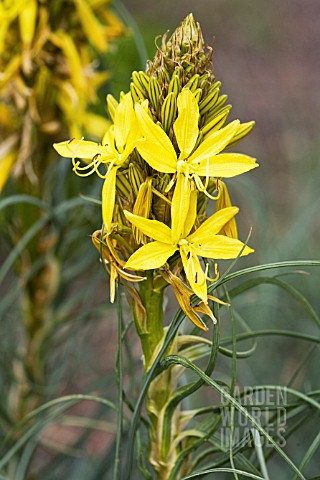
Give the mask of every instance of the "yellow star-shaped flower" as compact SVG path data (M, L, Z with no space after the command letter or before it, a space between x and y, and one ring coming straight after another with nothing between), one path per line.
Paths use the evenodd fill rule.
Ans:
M126 217L131 223L154 241L143 246L131 255L124 267L133 270L145 270L161 268L175 252L179 251L186 276L193 291L205 304L208 300L206 280L206 275L202 268L198 257L217 259L235 259L243 248L242 257L254 251L249 247L244 245L241 241L218 234L226 223L238 213L238 207L231 207L220 210L207 219L197 230L190 234L196 217L195 203L193 199L190 203L189 210L182 236L177 242L174 230L161 222L137 216L124 210Z
M159 172L183 174L188 179L193 177L199 190L205 191L206 187L202 183L200 177L232 177L246 172L258 166L254 158L238 153L220 153L228 145L239 129L240 121L236 120L220 130L209 134L195 150L199 134L198 124L200 115L198 103L194 95L188 88L184 88L178 96L177 102L178 108L178 116L173 127L180 153L177 153L169 137L159 125L155 124L143 105L136 104L135 107L141 133L143 138L137 142L137 148L140 154L151 167Z
M94 172L105 179L102 191L102 214L104 226L108 234L111 230L115 200L116 177L118 169L123 166L135 147L138 133L136 118L131 93L123 95L116 109L114 117L114 123L108 130L103 138L102 145L98 143L76 139L55 144L54 147L61 156L68 158L72 158L74 170L79 176L87 176ZM79 158L86 161L91 160L89 164L83 167L79 167L79 162L75 162L75 158ZM101 164L108 164L107 173L101 174L98 169Z

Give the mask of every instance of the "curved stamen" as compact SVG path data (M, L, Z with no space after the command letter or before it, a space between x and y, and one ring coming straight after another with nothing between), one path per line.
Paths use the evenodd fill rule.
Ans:
M102 154L98 153L93 156L92 160L89 164L79 167L80 163L79 161L75 162L73 158L72 160L74 161L72 162L74 166L73 171L78 170L82 171L87 170L90 168L91 168L91 166L96 164L98 159L101 155ZM99 164L103 161L101 160L100 159Z
M89 172L83 173L79 172L80 169L81 171L81 166L79 169L80 162L77 162L74 166L73 170L77 175L81 177L85 177L89 176L96 171L96 167L94 165L92 168ZM92 164L92 162L90 165L91 168Z
M84 167L80 167L80 162L74 162L74 165L73 170L77 175L81 177L85 177L89 176L93 173L96 172L99 177L103 179L105 179L107 174L104 174L100 173L98 167L102 164L100 163L105 163L99 158L101 154L96 154L93 158L92 162ZM90 171L85 173L81 173L82 171L87 170L89 169L90 167L91 169Z
M214 265L215 271L215 275L217 275L213 278L209 276L208 275L209 263L206 263L205 275L207 280L214 283L219 279L220 275L218 268L218 264L215 263Z
M207 190L208 185L207 178L206 179L205 186L203 183L201 179L198 174L194 173L193 176L194 179L198 190L203 193L209 198L213 200L217 200L220 196L221 194L222 193L218 191L218 194L215 196L211 195Z

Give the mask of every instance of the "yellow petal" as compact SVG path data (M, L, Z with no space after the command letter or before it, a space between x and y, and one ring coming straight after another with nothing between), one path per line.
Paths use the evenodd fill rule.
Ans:
M103 52L107 50L108 46L108 40L107 42L105 27L98 21L93 12L90 6L86 0L77 0L75 1L80 21L82 25L83 30L88 39L94 46L98 51Z
M68 34L61 30L59 30L50 35L50 39L57 47L61 48L67 60L69 66L72 83L76 90L77 95L79 96L83 95L86 88L86 82L83 70L82 65L80 54L74 41L72 37Z
M210 317L214 324L218 323L217 322L217 320L213 314L212 310L210 308L207 303L201 302L200 303L200 304L196 306L195 305L195 310L200 313L202 313ZM208 298L213 299L211 298L216 298L209 295L208 294ZM220 300L216 299L219 304L220 302ZM226 305L223 301L222 304Z
M118 108L119 102L110 94L108 94L106 98L108 110L112 121L114 121L115 113L117 106Z
M152 178L148 177L144 182L140 184L137 196L133 208L133 213L138 216L140 216L144 218L148 218L150 214L152 203ZM140 243L144 244L148 242L146 238L139 229L133 226L132 232L135 239L138 244ZM131 171L135 172L134 171L135 167L132 165Z
M220 177L227 178L242 174L251 170L259 166L255 159L249 156L243 154L235 153L227 153L225 154L221 154L201 160L200 165L198 164L194 169L197 174L201 176Z
M4 155L0 160L0 193L6 183L9 176L13 168L15 160L16 160L17 156L17 152L15 151L10 151Z
M128 272L126 272L119 267L118 268L118 272L122 278L123 278L128 281L133 283L137 282L141 282L145 280L146 280L147 277L144 277L132 274Z
M191 243L203 243L209 240L212 235L219 233L226 223L238 213L239 209L236 207L230 207L220 210L215 213L204 222L200 226L194 233L187 237L187 240Z
M21 11L19 16L20 30L21 40L24 45L30 45L32 42L34 36L36 24L37 12L38 9L36 0L30 0L26 2Z
M225 208L232 206L231 200L229 194L226 184L223 181L219 180L219 196L216 202L216 212ZM231 238L238 238L237 225L234 216L230 221L225 224L223 228L219 233L227 236Z
M198 193L193 182L192 181L191 186L189 208L184 227L184 231L183 235L184 239L190 232L195 223L197 215L197 193Z
M213 301L221 305L228 306L230 306L230 304L223 301L216 297L212 295L209 295L208 293L208 298Z
M207 303L207 291L206 278L204 273L201 267L199 260L196 255L196 251L191 249L187 250L184 246L180 248L180 253L184 269L186 276L191 288L196 295L205 303Z
M129 221L143 233L147 236L160 242L172 245L171 234L171 230L168 226L163 223L156 220L152 220L141 217L133 214L125 210L124 209L124 214Z
M191 290L176 276L169 271L166 277L165 277L173 287L176 297L181 308L185 314L196 326L205 331L209 331L207 327L200 317L196 312L197 307L193 307L190 301L190 298L192 294ZM212 313L207 304L206 307L210 312L201 310L201 313L205 313L211 317Z
M191 156L190 155L189 162L196 168L198 168L198 163L202 162L206 165L207 160L213 157L224 149L228 144L234 135L237 131L240 123L239 120L236 120L231 123L225 127L220 130L209 135L205 139Z
M136 120L135 122L131 127L129 132L128 135L125 148L122 154L123 160L124 162L132 152L136 145L139 132L138 126Z
M102 146L94 142L81 140L82 139L73 139L71 140L53 144L53 146L60 156L67 158L71 158L92 159L96 155L100 155L104 157L108 156L106 149Z
M177 249L176 247L168 244L157 241L149 243L143 246L135 252L133 254L126 263L125 267L134 270L147 270L152 269L159 268L165 264L169 257L171 257Z
M137 142L137 149L146 162L153 168L158 171L164 173L174 173L177 168L177 159L175 150L169 138L161 127L155 124L143 107L139 104L136 104L135 107L140 131L144 138Z
M112 167L108 173L105 179L102 190L102 213L103 223L107 233L111 232L111 226L113 218L114 207L115 201L115 194L117 167Z
M180 158L183 159L187 158L192 151L195 145L199 132L198 126L199 118L199 109L197 100L189 89L184 88L178 96L177 102L178 108L178 115L177 119L174 123L174 130L180 151Z
M114 267L112 263L110 266L110 284L109 282L110 288L109 286L110 294L110 303L114 303L115 299L116 292L116 288L118 284L118 273L115 267Z
M190 181L182 174L178 174L175 188L174 193L172 200L171 213L171 221L172 243L177 244L182 237L185 229L185 224L189 209L190 197Z
M18 55L13 56L10 61L8 61L4 70L0 72L0 84L1 90L15 75L17 79L18 77L17 73L21 65L22 59L21 55L16 54ZM2 26L0 21L0 54L1 52L2 46L6 46L5 45L3 41L1 41L1 28Z
M120 152L126 145L129 133L135 124L135 113L133 107L133 103L131 93L127 93L122 97L120 102L115 112L114 123L114 133L116 145Z
M105 147L108 152L113 154L114 158L118 157L118 152L115 146L114 129L114 125L111 125L111 126L106 132L103 137L102 141L102 145Z
M221 235L215 235L208 241L199 245L193 244L194 251L197 255L202 256L206 258L223 259L231 259L236 258L239 254L244 245L241 241ZM241 256L245 256L253 252L254 250L247 246L245 246Z

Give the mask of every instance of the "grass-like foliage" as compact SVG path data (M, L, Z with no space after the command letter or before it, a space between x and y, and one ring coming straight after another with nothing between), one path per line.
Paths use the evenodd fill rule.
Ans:
M56 454L46 469L35 478L56 478L61 469L67 469L70 478L147 478L153 478L148 462L150 422L143 407L152 383L168 369L179 369L182 374L180 383L165 406L161 441L164 448L170 448L171 423L175 411L180 408L188 420L188 427L178 436L179 453L168 478L200 478L215 474L220 478L246 478L271 479L281 474L283 478L311 478L304 472L316 472L317 452L320 440L315 421L319 414L319 390L302 391L294 386L300 371L310 364L320 340L318 332L320 320L303 294L282 279L284 274L295 268L320 267L320 261L298 261L263 265L232 272L221 278L216 288L223 288L225 297L233 307L216 306L214 313L218 321L207 337L197 342L198 328L186 333L184 312L179 310L168 327L163 344L148 373L140 381L141 370L136 359L133 364L132 320L123 296L118 295L118 350L116 359L117 399L111 389L107 392L113 402L99 395L79 394L61 396L45 403L28 414L13 427L2 445L4 454L1 459L0 466L5 478L13 463L17 478L26 478L33 457L42 443L42 433L48 425L55 423L79 402L88 401L101 406L93 417L74 416L75 423L86 429L103 429L103 419L112 413L116 428L114 440L100 459L90 466L83 477L77 473L75 452L66 450ZM262 329L242 316L241 308L233 305L247 295L247 291L269 283L286 290L295 309L301 306L301 314L306 318L304 327L296 330L277 328L277 320L270 321L268 328ZM260 351L268 346L268 337L286 337L292 349L301 343L307 347L286 384L256 384L240 388L238 381L243 362L247 370L252 361L256 362ZM187 338L174 356L167 354L176 335ZM294 454L296 438L307 438L296 458ZM84 431L75 444L86 444L88 439ZM259 316L259 299L255 299L255 319ZM187 460L189 473L180 473ZM246 348L241 348L242 342L250 342ZM126 372L130 372L130 379L125 381ZM137 387L141 393L136 396Z

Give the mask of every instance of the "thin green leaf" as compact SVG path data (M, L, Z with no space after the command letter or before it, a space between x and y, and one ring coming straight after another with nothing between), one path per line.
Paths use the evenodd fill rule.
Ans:
M232 468L234 471L233 473L235 480L239 480L239 478L236 471L235 472L235 467L233 455L233 444L234 424L234 407L235 406L231 405L230 410L230 425L229 444L229 454L230 464ZM233 391L232 387L230 391ZM234 355L233 358L234 360Z
M299 469L302 471L312 458L319 447L320 443L320 432L319 432L314 439L304 457L299 466ZM292 480L296 480L297 478L297 476L295 475Z
M312 260L300 260L298 261L293 261L279 262L260 265L255 266L246 268L221 277L215 284L209 286L208 290L211 294L217 287L227 282L246 275L262 271L276 269L280 268L295 267L309 267L320 266L320 261ZM226 270L230 272L230 269Z
M116 448L114 465L113 480L121 480L121 460L122 442L123 420L123 383L122 360L122 334L123 336L122 327L123 323L122 308L122 297L120 288L119 287L118 296L118 307L117 311L118 315L118 345L116 357L116 373L118 388L118 411L116 441Z
M39 208L48 212L52 212L52 209L48 203L36 197L29 195L21 194L18 195L14 195L7 197L4 198L0 200L0 210L1 210L11 205L22 203L25 203L33 205L38 207Z
M139 396L136 402L129 431L128 438L126 472L126 477L124 478L130 479L130 473L132 469L135 439L135 435L141 418L141 412L144 400L147 394L148 388L156 373L159 370L160 362L167 349L177 332L181 324L185 317L185 314L180 310L179 310L170 325L167 332L163 345L158 354L154 362L146 375L144 383L141 388Z
M180 356L168 356L161 364L166 368L172 364L178 364L191 369L196 373L209 385L213 387L216 390L228 401L243 415L247 418L252 425L266 438L277 452L298 476L302 480L306 480L296 466L266 431L244 407L234 398L230 395L217 383L205 374L201 369L191 362ZM308 402L318 404L310 399L306 398ZM302 393L300 397L305 397Z
M193 473L190 475L183 477L182 480L186 480L194 478L199 478L212 473L233 473L240 474L248 478L254 479L257 480L265 480L263 477L259 476L246 472L245 471L231 468L212 468L214 469L210 469Z
M269 329L267 330L257 330L250 332L246 332L237 334L237 341L240 341L253 338L260 336L285 336L302 340L318 343L320 343L320 338L315 336L306 334L299 332L288 331L286 330ZM227 345L232 343L232 336L226 337L221 340L221 345Z
M172 427L171 425L172 417L177 406L181 401L199 389L204 383L201 378L197 381L179 388L171 397L166 406L163 420L162 439L162 449L163 455L166 455L169 450L171 443L171 433ZM217 324L212 332L213 335L210 356L205 372L207 375L211 375L217 360L219 340L220 331L219 308L217 305L216 312Z
M261 470L262 473L265 480L270 480L270 478L267 469L266 462L264 456L259 433L256 429L252 428L254 429L251 430L255 447L260 466Z
M5 446L11 438L15 436L17 432L18 432L28 424L28 422L35 418L35 417L51 408L61 404L64 404L61 412L69 408L80 401L86 400L90 400L99 403L117 411L117 407L111 402L106 399L92 395L80 394L75 395L69 395L60 397L45 403L29 413L19 422L15 426L14 428L2 443L1 447ZM25 440L27 441L29 437Z
M191 453L199 448L205 441L209 439L216 429L220 423L221 419L219 415L215 420L208 431L204 434L202 438L198 439L190 445L183 448L181 452L178 456L172 470L170 474L169 480L175 480L179 472L180 468L184 461L186 457L188 457Z
M15 480L25 480L27 477L27 473L30 463L31 460L35 450L37 447L37 442L32 438L28 443L20 457L19 462L17 468L15 472Z
M242 282L241 284L230 291L230 297L233 298L250 289L261 284L273 284L285 290L303 306L304 306L313 320L314 320L318 327L320 327L320 318L312 306L305 297L302 293L288 283L275 277L261 277L254 279L252 279L246 282Z

